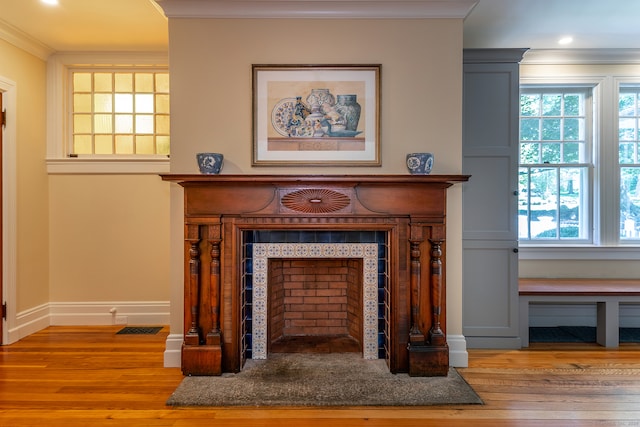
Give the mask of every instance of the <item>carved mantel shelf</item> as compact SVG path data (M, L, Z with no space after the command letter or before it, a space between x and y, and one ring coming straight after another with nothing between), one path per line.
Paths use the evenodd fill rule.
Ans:
M418 376L446 375L448 371L448 349L446 341L446 299L444 246L446 234L446 193L449 186L469 180L469 176L462 175L193 175L167 174L161 176L163 180L175 182L184 187L185 263L184 342L182 352L182 368L185 375L218 375L224 372L237 372L242 368L243 360L241 345L239 294L241 273L240 266L242 231L291 229L310 230L371 230L386 231L390 242L389 301L390 311L388 366L393 373L405 372Z

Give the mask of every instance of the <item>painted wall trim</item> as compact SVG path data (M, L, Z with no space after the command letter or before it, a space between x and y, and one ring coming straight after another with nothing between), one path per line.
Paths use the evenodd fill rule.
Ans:
M3 231L3 241L0 242L3 246L2 273L3 298L7 305L7 313L3 329L3 336L0 342L8 344L16 341L20 338L14 338L9 331L16 327L17 275L17 153L17 84L13 81L0 76L0 91L3 97L3 108L7 111L6 120L6 125L3 131L2 158L3 163L2 190L2 218L0 218L0 225Z
M640 64L640 49L628 49L622 48L620 49L531 49L523 56L522 65L535 65L588 64Z
M640 260L640 252L638 246L577 246L573 247L567 246L562 247L538 246L521 246L519 248L519 260L556 260L560 259L565 260Z
M66 113L68 109L68 96L66 86L71 68L75 66L89 66L97 64L102 64L109 67L119 67L140 69L157 67L166 68L168 64L168 54L163 52L60 52L50 56L47 61L47 171L51 174L75 173L124 174L141 173L150 174L165 173L169 171L169 159L165 157L152 156L148 157L136 156L128 157L108 158L96 156L87 157L69 158L67 152Z
M15 325L8 330L9 339L8 343L12 343L49 326L80 326L135 325L139 326L148 325L164 326L169 324L170 305L168 301L112 301L110 302L54 302L41 305L21 312L17 314Z
M49 302L50 312L50 325L158 325L169 325L170 302L166 301L130 302L122 301L108 302Z
M16 315L14 324L8 330L7 344L14 343L27 336L46 328L50 325L49 320L49 304L43 304L21 312Z
M137 159L115 159L111 160L74 158L64 159L52 158L54 159L47 159L47 172L50 174L158 174L170 172L170 163L168 159L164 159L160 160L156 159L141 160Z
M449 362L450 366L463 368L464 367L468 367L468 356L466 340L463 335L452 335L448 334L447 337L447 343L449 347Z
M340 18L353 19L367 18L376 19L384 18L399 19L452 18L464 19L478 3L474 0L341 0L315 0L307 1L285 0L216 0L212 1L190 0L156 0L168 18L321 18L336 19Z
M181 353L184 336L183 334L171 334L167 337L166 342L164 356L164 368L181 368Z
M54 53L54 49L44 44L15 27L1 20L0 21L0 39L1 39L35 56L45 61L53 51Z

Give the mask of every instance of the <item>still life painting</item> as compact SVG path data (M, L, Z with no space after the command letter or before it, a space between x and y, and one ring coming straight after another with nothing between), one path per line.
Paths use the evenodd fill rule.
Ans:
M380 65L355 65L347 66L325 65L253 65L253 112L254 120L253 165L319 165L338 166L343 165L366 166L380 166L379 115Z

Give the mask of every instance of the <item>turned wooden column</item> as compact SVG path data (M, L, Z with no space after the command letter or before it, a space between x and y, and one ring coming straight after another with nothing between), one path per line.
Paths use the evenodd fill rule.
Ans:
M410 241L410 269L411 309L411 318L410 343L415 344L423 344L425 340L425 336L420 329L420 311L421 289L421 267L420 258L421 254L420 249L420 241Z
M210 292L211 328L206 337L206 344L221 346L220 323L220 264L220 225L215 226L209 226L209 230L210 260Z
M190 315L189 322L184 324L190 326L185 334L184 345L195 346L200 344L200 337L198 325L199 313L200 291L200 253L199 246L200 242L199 231L199 226L191 224L186 226L185 241L188 245L189 264L188 271L188 286L185 298L185 307Z
M441 247L444 240L428 240L431 244L431 290L432 312L432 325L429 334L429 341L432 346L446 346L446 338L444 333L441 328L442 300L442 294L443 290L442 285L442 252Z

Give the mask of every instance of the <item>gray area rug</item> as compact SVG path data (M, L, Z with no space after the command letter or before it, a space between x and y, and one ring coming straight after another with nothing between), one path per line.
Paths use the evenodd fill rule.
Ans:
M202 377L186 377L166 403L171 406L414 406L480 404L484 403L455 369L451 368L447 377L411 377L407 374L390 374L384 360L366 360L358 353L322 354L301 353L297 354L270 354L268 360L248 360L241 373Z

